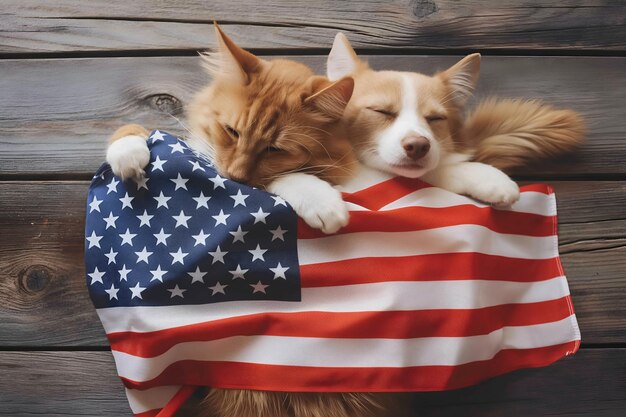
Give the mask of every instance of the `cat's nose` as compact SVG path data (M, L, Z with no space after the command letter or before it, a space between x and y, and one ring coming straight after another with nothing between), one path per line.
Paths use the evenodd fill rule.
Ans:
M401 141L401 144L405 152L406 156L416 161L424 157L429 151L431 146L429 140L423 136L413 135L404 137Z
M250 177L249 173L245 172L245 170L241 170L237 169L239 170L229 170L227 173L227 177L234 181L242 183L247 183Z

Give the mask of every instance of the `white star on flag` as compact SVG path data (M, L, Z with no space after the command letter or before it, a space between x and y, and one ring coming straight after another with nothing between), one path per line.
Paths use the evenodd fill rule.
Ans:
M192 167L192 172L197 170L201 170L201 171L205 172L204 167L203 169L197 161L191 161L191 160L187 162L190 162L192 164L193 168Z
M109 296L110 297L109 300L112 300L113 298L118 299L117 294L119 290L119 289L114 287L114 283L113 285L112 283L110 289L106 289L104 290Z
M106 223L106 229L108 229L110 227L116 228L116 220L120 217L118 216L113 216L112 212L110 212L109 216L103 219Z
M187 221L193 216L186 216L183 211L182 209L180 213L178 216L171 216L176 220L176 224L175 227L182 226L183 226L188 229Z
M274 279L283 278L281 279L286 279L285 272L290 268L288 267L283 267L279 261L277 267L273 268L269 268L274 274Z
M183 261L185 256L189 254L187 253L182 252L182 248L179 248L177 252L172 252L168 253L173 257L172 265L178 262L184 265L184 263Z
M197 266L195 271L193 272L188 272L188 275L192 277L192 279L191 283L199 282L204 283L204 277L207 273L200 270L199 266Z
M247 231L243 231L241 227L241 225L239 225L237 230L229 232L229 234L230 234L234 237L233 242L234 243L238 241L245 243L244 238L244 236L249 232Z
M163 275L167 273L169 271L165 270L162 270L160 266L161 265L158 265L156 270L150 270L152 277L150 281L151 282L155 280L159 280L157 281L163 282Z
M155 130L155 132L149 137L154 141L164 140L164 136L163 135L159 130Z
M152 172L159 170L164 173L163 166L168 160L161 160L159 156L157 156L155 160L152 163Z
M176 142L176 143L172 145L173 144L168 145L172 150L171 149L171 154L179 152L182 153L184 153L184 149L185 149L181 144L180 142Z
M102 236L97 236L94 231L93 230L91 236L87 237L86 238L86 239L89 243L88 249L89 249L95 246L96 247L100 248L100 246L99 241L104 237Z
M161 207L166 207L164 208L169 209L167 201L171 199L171 197L164 196L163 192L161 191L159 196L157 197L153 197L157 202L157 209Z
M154 234L154 236L157 240L157 241L156 245L160 244L167 245L167 238L171 236L171 234L166 234L165 235L163 227L161 230L158 234Z
M148 263L148 258L154 253L152 252L148 252L146 247L144 245L144 249L142 251L136 252L134 253L136 254L138 258L137 263L144 261L147 265Z
M269 214L270 213L263 212L262 208L258 208L260 209L255 213L251 213L251 214L255 219L254 224L261 222L265 224L266 224L266 218Z
M117 191L117 186L119 183L120 182L116 180L114 176L111 180L112 181L108 184L107 185L107 195L112 192L116 193Z
M276 240L274 239L279 239L282 241L284 241L284 234L288 232L287 231L282 229L280 225L275 229L270 229L270 231L272 235L272 241Z
M139 227L146 225L149 227L151 226L150 223L150 219L151 219L155 216L147 214L147 210L144 210L144 213L136 217L140 220L140 224Z
M245 201L248 196L249 198L249 195L244 195L241 191L239 188L236 195L229 195L231 196L228 196L234 200L234 206L232 207L236 207L239 205L246 206Z
M242 269L240 265L238 264L236 269L228 272L232 274L232 279L244 279L245 281L245 277L244 275L250 270L246 269Z
M115 259L118 253L113 251L113 248L111 248L109 253L108 253L104 255L108 258L108 262L107 264L115 263Z
M198 245L206 245L206 239L211 235L209 234L205 234L203 230L201 230L199 234L195 235L192 235L192 236L195 240L195 242L194 247Z
M218 281L215 286L211 286L207 287L212 291L212 294L210 295L214 295L217 293L221 293L225 295L225 288L229 286L227 285L223 285Z
M221 251L221 249L219 245L218 245L216 249L216 251L210 252L212 251L207 252L213 257L212 264L213 264L217 262L225 263L224 260L224 256L229 252L225 251Z
M92 202L89 204L90 208L90 213L94 211L100 212L99 205L104 201L102 200L98 200L96 196L94 196Z
M178 285L174 285L176 286L172 289L168 289L169 292L171 292L171 294L170 298L173 298L177 296L184 298L184 297L183 293L187 290L185 289L180 289Z
M287 204L285 200L278 196L272 196L272 197L274 200L275 201L274 206L282 205L286 207L287 207Z
M122 209L126 208L127 207L132 209L133 208L131 202L134 198L135 197L130 197L128 194L128 192L126 192L124 197L123 197L119 199L122 204Z
M147 190L148 190L147 182L149 181L149 178L147 177L142 176L142 177L135 179L136 184L137 186L137 190L143 188Z
M230 218L230 214L225 214L222 209L218 215L212 216L214 218L216 222L215 226L219 225L220 224L227 225L226 220L229 216Z
M133 245L132 243L132 239L136 236L138 236L136 234L132 234L130 233L128 227L126 231L124 234L122 234L118 235L122 238L122 242L121 245L127 244L131 246Z
M184 188L182 189L188 190L186 186L186 183L190 180L181 177L180 173L179 172L176 179L169 179L176 184L175 189L175 191L179 189L180 188Z
M141 296L142 291L146 289L147 288L140 287L140 285L138 282L135 287L129 287L130 291L131 289L132 295L131 300L135 298L136 297L140 299L142 299L142 294Z
M226 189L224 188L226 188L224 184L226 181L226 179L218 175L215 175L217 176L209 179L213 182L215 189L220 188Z
M128 273L132 271L132 269L127 269L125 265L125 263L122 268L122 269L119 270L120 277L120 281L127 281L127 277Z
M253 289L253 294L258 292L262 292L263 294L267 294L266 293L265 289L270 285L265 285L261 283L260 279L257 283L258 284L250 284L250 285Z
M97 267L96 266L94 270L92 273L88 273L88 275L92 280L90 284L91 285L92 285L96 282L98 282L103 283L102 279L105 274L105 272L103 271L99 271Z
M202 207L204 207L208 209L208 204L207 204L211 197L207 197L203 195L205 194L201 191L199 196L197 197L192 197L197 203L197 205L196 209L198 209Z
M253 250L249 250L249 251L253 256L252 261L259 260L264 261L264 258L263 254L268 251L265 249L261 249L259 244L257 244L256 248Z

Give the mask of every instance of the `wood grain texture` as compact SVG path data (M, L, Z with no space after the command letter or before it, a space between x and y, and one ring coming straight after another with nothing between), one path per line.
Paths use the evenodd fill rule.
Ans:
M434 50L445 48L481 50L496 49L517 49L604 50L623 51L626 46L625 5L624 1L574 0L548 2L537 0L486 0L460 3L454 0L362 0L355 2L289 0L262 2L251 0L238 1L216 0L209 3L197 0L182 0L163 2L144 0L112 3L104 0L81 2L73 0L5 0L0 18L0 53L27 53L73 51L158 50L202 49L214 46L213 30L208 26L215 18L243 47L259 49L296 49L329 48L336 31L348 33L356 47L372 49L384 48Z
M89 178L103 160L106 138L123 123L139 123L150 128L158 127L179 134L186 133L178 121L194 93L208 81L195 57L16 60L0 60L0 176L26 178ZM558 161L530 167L519 172L538 178L545 177L553 179L589 175L626 175L626 104L626 91L618 86L626 85L626 58L520 57L485 57L476 98L487 96L542 98L551 103L576 109L584 114L590 126L588 144L576 154ZM454 63L458 57L424 56L370 56L369 61L374 68L391 68L431 73ZM321 73L324 66L324 57L298 57Z
M87 294L83 263L83 252L85 201L88 182L15 182L0 182L0 229L3 237L0 241L0 339L3 346L107 346L104 334ZM556 182L555 186L559 203L562 258L580 323L584 343L626 343L626 305L623 301L626 295L626 182Z
M523 370L499 377L467 389L447 392L413 394L415 417L479 417L492 416L522 417L561 416L614 417L626 414L626 349L583 349L574 356L544 368ZM111 352L45 352L0 352L0 408L0 416L15 417L58 417L77 416L118 417L131 415L121 383L116 376Z

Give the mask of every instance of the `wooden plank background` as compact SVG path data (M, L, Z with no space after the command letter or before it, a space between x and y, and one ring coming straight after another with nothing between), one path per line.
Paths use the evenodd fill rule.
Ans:
M525 0L461 1L448 0L268 1L181 0L157 1L3 0L0 15L0 416L118 416L130 414L103 332L87 296L82 259L85 198L89 179L103 159L106 137L121 123L136 122L182 134L185 128L178 122L194 92L209 80L200 69L195 51L215 46L211 22L216 18L237 42L265 56L292 56L322 73L326 54L336 32L343 30L374 67L431 72L451 64L462 55L477 50L486 54L477 96L534 97L582 111L590 125L588 144L574 155L520 170L516 177L549 182L556 187L559 210L560 247L583 337L583 347L577 355L547 368L516 372L467 389L450 392L415 394L414 407L419 416L626 416L626 151L626 1L576 0L554 1Z

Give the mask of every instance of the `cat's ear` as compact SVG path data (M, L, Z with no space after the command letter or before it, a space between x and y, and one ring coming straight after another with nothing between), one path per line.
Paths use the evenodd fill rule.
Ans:
M479 78L481 56L478 52L467 56L445 71L437 74L450 89L452 99L456 105L463 106L467 100L471 96Z
M350 77L345 77L337 81L333 82L323 77L315 76L312 80L312 93L308 97L304 98L304 104L313 108L318 112L334 120L340 119L352 95L354 87L354 80Z
M339 32L335 37L332 48L327 59L327 76L330 80L334 81L347 76L355 72L358 68L367 67L367 64L359 59L346 36L343 33Z
M217 78L228 79L245 85L249 82L251 74L255 72L261 64L262 60L237 45L224 33L216 22L214 23L217 43L217 52L202 55L204 61L205 67L213 77Z

